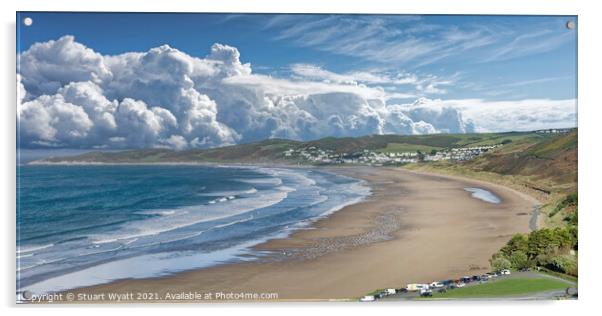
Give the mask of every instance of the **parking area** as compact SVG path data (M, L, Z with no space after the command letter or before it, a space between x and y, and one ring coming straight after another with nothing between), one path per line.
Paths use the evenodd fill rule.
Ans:
M427 284L409 284L403 288L393 289L386 289L370 297L366 295L361 301L394 301L413 300L421 298L437 298L444 295L439 295L461 288L475 287L481 285L511 279L552 279L564 283L566 287L576 294L576 283L571 281L535 271L529 271L509 272L505 273L489 273L484 275L466 276L458 279L448 280L444 280ZM555 299L561 297L566 297L566 289L554 289L556 290L542 291L517 295L505 295L498 298L494 297L482 297L477 299L495 300L496 299Z

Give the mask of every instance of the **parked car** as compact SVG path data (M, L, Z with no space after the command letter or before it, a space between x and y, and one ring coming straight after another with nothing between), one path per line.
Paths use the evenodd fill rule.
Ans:
M503 275L509 275L511 274L510 270L506 269L502 270L499 272Z
M481 279L481 277L477 275L474 275L471 277L472 281L480 281Z
M371 295L368 295L363 297L359 300L363 302L375 301L375 296Z
M396 294L397 293L396 289L392 288L390 288L386 290L387 294L392 295L392 294Z
M465 283L462 283L462 282L455 285L459 288L461 288L465 286Z
M471 277L467 276L465 276L461 278L461 282L466 283L470 283L471 281Z
M432 290L427 289L424 289L420 290L420 296L424 297L428 297L432 296Z
M432 282L430 285L431 288L440 288L444 287L444 284L440 282Z
M448 286L452 284L453 283L455 282L452 280L445 280L440 283L442 283L446 286Z
M407 290L410 291L419 291L423 289L429 289L429 285L427 284L408 284L407 286Z

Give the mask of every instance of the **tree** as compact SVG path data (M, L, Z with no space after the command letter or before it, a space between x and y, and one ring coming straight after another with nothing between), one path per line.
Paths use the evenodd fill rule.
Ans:
M528 239L527 235L521 234L515 234L500 251L507 257L510 257L512 253L516 251L520 251L526 254L529 249Z
M530 259L533 259L543 254L548 254L558 248L559 243L553 231L546 228L544 228L539 230L533 231L529 234L528 239L528 249L527 254Z
M502 256L498 256L494 255L490 261L491 268L495 271L500 271L506 269L511 269L512 265L510 261L504 257Z
M573 248L573 245L574 247L576 241L572 233L569 228L564 228L556 227L553 232L555 240L555 243L561 248L566 249Z
M578 226L574 225L575 226L571 225L572 226L567 227L567 229L572 236L573 242L572 247L574 250L578 250Z
M546 266L548 268L554 271L573 275L577 276L577 262L576 257L569 255L560 255L562 256L557 256L551 259Z
M520 250L517 250L512 253L508 258L513 268L518 270L529 267L529 261L527 256L525 252Z

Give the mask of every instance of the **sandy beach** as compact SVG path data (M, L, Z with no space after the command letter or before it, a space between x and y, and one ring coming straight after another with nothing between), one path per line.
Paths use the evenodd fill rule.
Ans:
M269 241L256 247L257 249L274 251L275 255L256 262L238 263L185 272L164 278L126 280L70 291L77 294L134 293L133 301L137 302L135 293L156 293L157 297L184 292L213 293L217 292L252 293L278 293L278 300L297 301L308 300L355 299L378 288L402 287L409 283L427 282L489 272L488 259L515 233L529 231L529 222L536 200L526 195L499 185L455 177L414 172L396 168L355 167L330 169L335 172L367 180L371 185L373 194L363 202L348 206L314 223L311 229L297 231L287 238ZM467 187L485 188L502 199L501 203L495 204L473 198Z

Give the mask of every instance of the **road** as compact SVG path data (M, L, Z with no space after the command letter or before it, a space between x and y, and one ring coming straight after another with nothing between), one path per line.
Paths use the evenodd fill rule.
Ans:
M529 223L529 226L530 230L534 231L538 229L538 219L540 211L540 207L539 205L535 205L533 209Z

